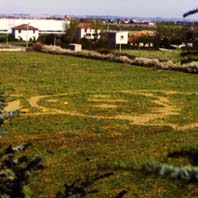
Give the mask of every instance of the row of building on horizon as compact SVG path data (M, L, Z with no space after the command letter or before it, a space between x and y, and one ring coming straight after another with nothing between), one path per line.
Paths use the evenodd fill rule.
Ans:
M64 17L62 20L58 19L53 19L19 18L0 18L0 34L12 35L16 40L31 41L29 40L36 41L38 40L45 44L47 35L52 35L50 40L54 39L54 44L59 39L55 39L61 36L61 42L72 43L80 43L89 46L93 45L100 43L97 41L102 41L101 47L106 46L115 46L119 44L128 45L136 47L147 47L151 48L157 46L160 38L158 30L156 24L142 23L126 21L124 23L119 21L115 23L111 21L107 20L90 19L90 18L73 19L69 17ZM168 41L162 38L160 43L168 43ZM75 31L66 31L70 28L75 28ZM68 40L67 34L72 34L69 39ZM53 41L47 41L47 44L51 44ZM174 44L180 42L175 39ZM72 27L72 24L76 22L75 26Z
M57 19L48 19L16 18L0 18L0 34L12 34L15 38L15 39L27 41L28 40L37 40L41 34L65 34L66 30L70 23L70 18L66 16L63 20ZM77 35L81 40L83 38L88 39L100 39L101 30L91 27L87 19L79 19L80 22L78 26L79 27L79 31ZM103 24L106 25L110 23L110 21L103 21ZM113 35L116 31L112 32L108 35ZM124 38L126 35L126 33L124 33ZM115 37L117 38L117 34Z

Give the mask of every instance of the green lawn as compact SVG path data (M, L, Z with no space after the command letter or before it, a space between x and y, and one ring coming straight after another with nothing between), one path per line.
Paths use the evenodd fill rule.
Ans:
M173 60L171 61L177 62L181 61L181 55L180 57L181 50L172 50L168 51L152 50L124 50L121 52L126 53L139 57L151 58L155 58L163 61Z
M101 174L111 172L112 176L100 180L89 186L88 191L98 190L85 196L91 198L98 197L102 198L115 197L125 189L127 193L122 197L143 197L163 197L167 198L177 197L181 198L196 197L198 193L197 184L185 184L169 178L143 174L139 169L145 161L153 159L161 162L174 163L184 166L186 159L179 159L171 161L167 156L169 152L191 147L198 149L198 124L198 82L197 75L193 75L179 72L165 71L114 63L105 62L67 56L51 55L32 52L6 53L0 53L0 71L1 87L9 97L7 101L18 100L28 112L7 122L1 127L8 133L0 139L0 144L2 148L10 144L15 145L26 142L34 143L26 152L30 156L38 154L43 157L44 170L36 171L30 178L29 186L33 193L33 197L54 197L57 192L63 192L65 183L70 184L79 178L83 179L92 177L96 173ZM31 98L37 96L41 96L35 106L30 104Z

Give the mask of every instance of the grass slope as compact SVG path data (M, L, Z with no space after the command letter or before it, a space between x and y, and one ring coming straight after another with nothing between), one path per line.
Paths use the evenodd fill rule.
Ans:
M174 62L180 62L182 58L180 54L181 54L181 50L169 50L165 51L155 50L124 50L121 52L125 53L129 53L127 54L132 55L139 57L143 57L148 58L158 59L162 61L166 61L171 60Z
M198 193L197 185L184 185L177 181L150 175L145 175L138 171L134 171L134 168L139 168L148 158L169 163L176 163L181 166L191 163L182 158L175 162L166 157L169 152L186 147L197 147L197 128L193 127L197 122L198 107L197 103L198 83L197 76L188 74L137 67L121 64L64 56L52 55L30 52L24 53L0 53L0 70L1 86L9 96L9 100L19 99L24 107L31 113L40 112L40 115L22 115L4 124L3 129L9 132L0 141L2 147L12 144L18 144L24 142L32 142L33 146L25 152L30 155L40 154L44 158L43 162L45 169L31 176L30 181L30 187L33 193L33 197L54 197L59 190L63 192L65 183L71 183L78 178L90 177L95 173L114 172L113 176L100 180L88 189L89 191L97 189L97 193L88 195L88 197L115 197L123 190L127 191L124 197L196 197ZM145 124L135 124L129 119L107 119L115 115L139 116L150 113L155 109L162 107L166 109L171 108L177 109L178 114L165 116ZM74 113L73 115L65 114L42 114L42 109L30 106L27 99L39 95L48 95L37 103L50 109L51 108ZM185 130L177 130L170 125L184 126L189 124L193 126ZM155 102L156 98L163 98L164 103ZM70 95L52 96L61 93L71 93ZM102 117L93 119L93 115Z

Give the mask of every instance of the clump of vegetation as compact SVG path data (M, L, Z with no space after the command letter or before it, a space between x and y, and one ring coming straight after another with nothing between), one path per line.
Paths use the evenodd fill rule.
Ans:
M125 56L131 59L133 59L137 56L131 55L133 54L123 52L119 52L115 50L104 49L100 49L96 51L101 54L107 54L105 55L112 54L118 56Z
M182 54L181 52L182 59L182 63L186 63L194 61L197 61L198 59L197 57L198 53L198 47L197 49L195 48L191 49L183 49Z
M30 159L26 156L18 157L14 156L19 152L23 151L31 145L30 143L26 144L22 144L18 146L14 147L10 146L6 148L3 152L0 153L0 197L4 197L8 198L17 197L24 198L27 192L30 193L30 189L27 185L28 183L28 179L33 170L37 170L43 168L41 164L41 157L37 156L33 157L35 158Z
M160 62L158 59L152 59L140 57L138 57L133 60L133 64L140 66L145 66L150 67L150 66L154 67L159 68Z
M175 151L168 154L168 158L172 158L187 157L190 161L193 166L179 167L174 166L161 163L154 161L150 161L143 164L142 169L145 173L152 173L157 174L161 176L169 176L175 179L176 179L189 183L197 183L198 181L198 166L197 168L198 162L198 150L193 148L188 148L190 149L184 149L180 151Z
M89 194L93 194L98 192L98 190L91 191L87 191L88 186L89 187L99 180L112 176L114 174L111 172L100 175L97 174L91 177L89 177L85 178L82 182L80 179L74 182L70 185L65 184L65 189L64 193L59 192L56 196L58 198L79 198L84 197Z
M190 148L188 149L184 149L180 151L175 151L168 154L168 157L171 158L187 157L190 161L192 165L197 166L198 166L198 150L194 148Z
M32 49L36 51L41 51L43 47L43 44L39 42L36 42L38 43L34 43L32 46Z
M187 167L183 167L181 168L170 165L164 164L158 162L152 161L148 162L146 162L142 167L143 172L148 173L153 173L162 176L169 176L172 178L180 180L184 182L191 183L197 183L198 181L198 167L190 167L192 166Z

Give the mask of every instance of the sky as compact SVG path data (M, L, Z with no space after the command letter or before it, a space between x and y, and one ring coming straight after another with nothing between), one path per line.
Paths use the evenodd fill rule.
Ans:
M56 14L65 15L103 15L124 16L147 17L152 17L181 18L184 12L193 9L198 8L198 0L0 0L0 13L7 14L14 14L19 13L39 15L40 14L48 14L52 15ZM190 18L198 19L198 14Z

